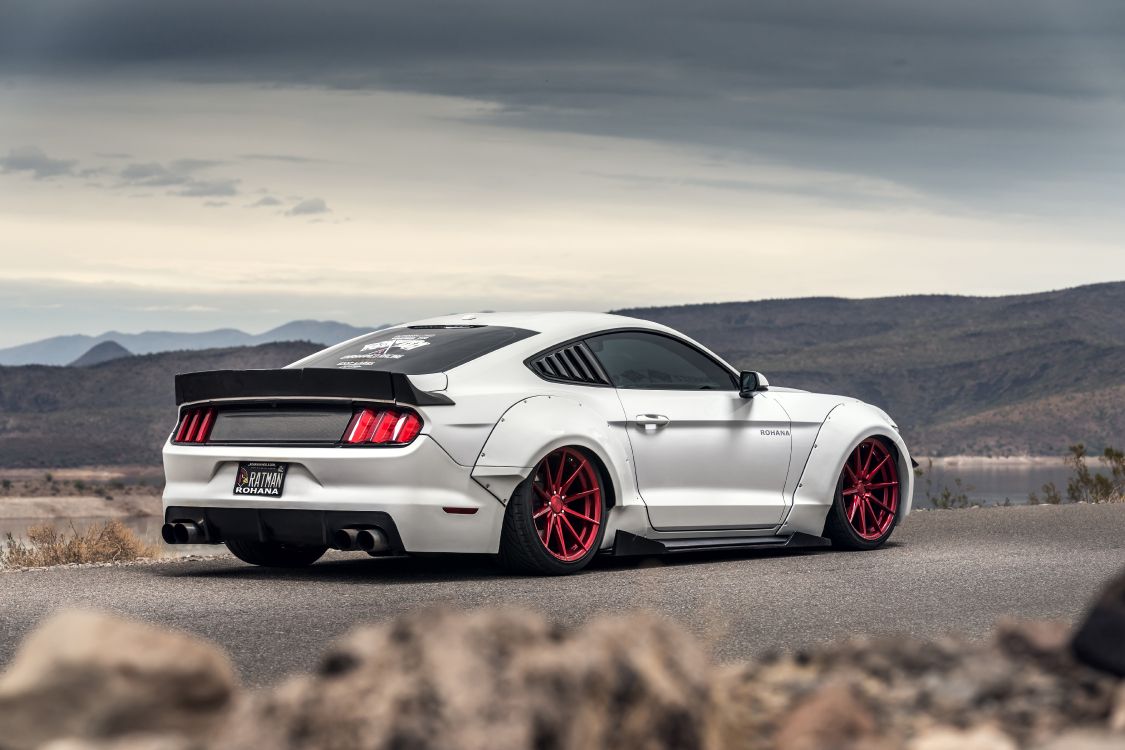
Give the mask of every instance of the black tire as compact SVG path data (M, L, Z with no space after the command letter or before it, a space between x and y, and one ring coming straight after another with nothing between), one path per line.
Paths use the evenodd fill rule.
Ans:
M533 520L535 497L534 481L539 467L523 482L519 485L508 503L503 524L498 560L503 567L512 572L539 575L564 575L576 573L587 567L600 549L604 536L606 511L605 476L597 465L592 460L589 465L594 471L600 490L598 497L600 522L593 542L587 552L580 558L569 562L559 559L547 550ZM563 449L578 455L586 455L574 449Z
M897 502L894 508L893 520L883 533L873 540L860 535L849 521L844 493L845 483L849 475L845 468L838 479L833 502L826 519L824 535L831 540L834 548L858 551L868 551L882 546L889 538L897 526L901 513L901 502ZM863 442L852 451L848 460L865 445L873 441L879 444L895 464L896 482L898 477L897 454L892 444L880 438L874 438Z
M314 563L324 555L328 548L320 546L302 546L273 542L261 542L253 540L241 540L233 539L224 542L231 553L244 562L262 567L293 568L306 567Z

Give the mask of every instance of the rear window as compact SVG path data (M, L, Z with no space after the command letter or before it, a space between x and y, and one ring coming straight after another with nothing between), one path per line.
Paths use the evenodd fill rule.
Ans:
M420 326L400 327L378 331L342 346L331 348L302 362L300 366L312 368L364 369L407 374L422 374L446 371L533 335L535 331L509 327L476 325L472 326Z

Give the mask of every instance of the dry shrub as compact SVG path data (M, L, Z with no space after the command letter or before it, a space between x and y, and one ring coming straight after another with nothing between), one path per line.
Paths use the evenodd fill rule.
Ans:
M117 519L94 524L81 531L71 523L68 529L60 532L53 524L41 524L29 528L26 542L17 540L10 534L0 553L0 564L10 567L41 567L74 563L91 563L120 562L159 556L158 548L143 541L130 529Z

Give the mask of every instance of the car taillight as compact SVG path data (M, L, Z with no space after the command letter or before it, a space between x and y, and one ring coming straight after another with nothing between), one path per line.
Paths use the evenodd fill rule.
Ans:
M209 436L215 420L215 409L210 407L198 407L184 410L172 442L179 443L193 443L198 444L205 443Z
M363 408L355 412L342 438L345 444L405 445L410 443L421 433L422 419L414 412L398 408L385 407L383 408Z

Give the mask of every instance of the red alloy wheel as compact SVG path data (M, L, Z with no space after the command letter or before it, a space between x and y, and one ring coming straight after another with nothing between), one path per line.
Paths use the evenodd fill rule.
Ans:
M854 532L864 539L870 541L878 540L888 533L894 523L898 510L900 485L896 460L882 441L871 437L857 446L845 464L843 479L843 500L847 519Z
M598 473L587 457L572 448L561 448L547 455L537 466L532 483L534 492L532 516L534 526L544 547L553 557L564 562L576 562L589 553L597 539L602 517L602 492Z

